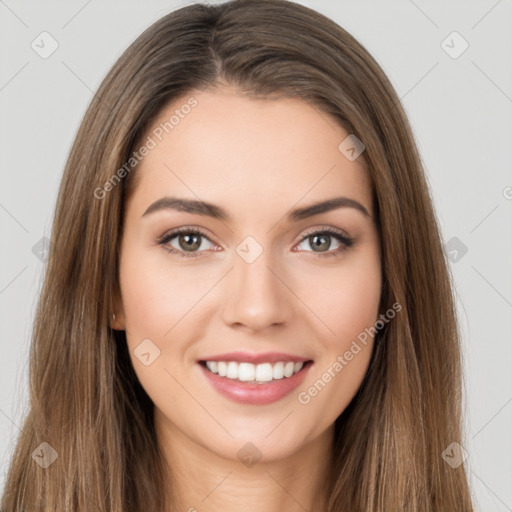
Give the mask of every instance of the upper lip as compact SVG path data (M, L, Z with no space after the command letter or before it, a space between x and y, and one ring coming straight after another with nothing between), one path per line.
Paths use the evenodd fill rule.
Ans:
M290 354L277 352L253 353L238 351L236 352L231 352L202 358L198 361L225 361L246 362L256 364L268 362L272 363L281 362L305 362L311 360L308 358L302 357Z

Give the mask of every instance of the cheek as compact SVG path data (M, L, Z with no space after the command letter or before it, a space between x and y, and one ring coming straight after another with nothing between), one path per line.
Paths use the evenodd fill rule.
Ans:
M185 316L205 291L197 284L202 281L197 276L191 281L189 272L184 272L176 266L165 264L164 249L156 248L150 254L146 251L127 248L124 258L121 263L120 274L121 288L127 333L132 340L148 337L163 341L170 329Z
M170 275L166 275L161 263L136 250L124 252L120 268L120 281L124 312L127 343L133 367L140 383L155 404L163 404L177 400L180 396L179 386L174 386L172 377L174 369L171 361L180 359L183 346L178 343L167 343L172 335L165 336L185 313L183 309L183 294L180 290L180 284ZM144 362L145 353L149 353L149 361Z
M378 311L381 294L381 282L380 261L378 255L371 251L366 251L352 257L335 268L317 270L314 275L310 273L310 277L302 280L301 286L302 290L299 294L324 326L323 330L326 334L322 338L328 349L341 349L350 344L353 339L366 328L374 325L378 317Z
M127 264L121 272L121 286L126 323L126 330L132 340L141 337L145 338L160 337L164 328L165 310L172 306L169 302L169 294L165 294L166 284L164 280L157 280L153 274Z
M332 311L330 319L334 326L334 330L338 339L344 341L349 337L352 339L367 327L373 325L377 319L381 292L380 273L373 271L371 267L366 267L363 272L357 272L349 273L338 288L331 291L336 299L331 310Z
M173 309L173 300L179 300L169 292L169 283L160 274L161 270L158 265L152 264L145 259L143 254L136 249L130 250L128 243L122 254L120 269L120 282L127 340L134 366L136 370L140 367L140 363L133 359L134 351L143 340L149 339L161 349L164 334L171 328L174 322L168 311ZM154 362L160 364L161 357ZM144 367L139 369L144 372ZM150 367L154 369L154 363Z
M324 420L331 423L346 407L359 389L367 370L373 347L373 329L378 318L381 292L381 274L380 257L378 252L372 245L372 251L368 248L348 258L337 269L315 274L315 279L310 278L302 293L307 304L315 305L314 312L321 322L320 330L325 334L317 338L323 347L323 354L316 362L299 396L299 402L329 412Z

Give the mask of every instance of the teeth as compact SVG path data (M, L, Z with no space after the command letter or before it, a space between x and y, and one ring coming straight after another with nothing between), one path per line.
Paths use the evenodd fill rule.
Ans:
M234 378L238 378L242 381L250 381L255 380L256 370L255 365L248 363L238 363L238 376L235 368L234 373ZM236 363L230 363L230 364L236 365Z
M256 380L258 381L269 382L273 377L273 369L271 364L269 363L265 363L261 364L256 365Z
M210 361L206 363L207 367L214 373L217 373L218 371L218 363L212 361L211 363ZM221 363L219 364L223 365L226 363ZM224 374L226 373L224 372L223 372Z
M234 362L228 362L227 365L227 370L226 377L231 379L235 379L238 378L238 373L239 375L238 368L238 363Z
M279 362L274 364L273 369L273 378L276 379L282 379L284 376L284 364L283 362Z
M304 363L300 362L278 362L273 364L269 363L264 363L256 365L245 362L240 363L231 361L223 362L207 361L206 366L211 372L223 377L244 382L263 383L290 377L302 369Z
M225 377L227 372L227 363L223 362L219 362L217 363L218 367L218 372L219 376ZM211 371L214 372L213 368L210 368Z
M291 377L294 373L294 363L292 362L287 362L284 366L284 377Z

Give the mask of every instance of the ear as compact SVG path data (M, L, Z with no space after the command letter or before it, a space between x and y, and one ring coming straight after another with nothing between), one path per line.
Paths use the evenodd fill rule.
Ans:
M116 283L113 290L112 305L112 311L110 312L109 321L110 328L114 330L125 330L125 317L121 294L118 283Z

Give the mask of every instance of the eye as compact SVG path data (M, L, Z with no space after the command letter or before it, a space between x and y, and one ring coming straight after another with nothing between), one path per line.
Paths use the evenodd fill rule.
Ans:
M172 253L176 254L180 257L196 257L201 254L196 254L200 248L204 248L204 244L202 243L202 239L208 240L211 244L211 242L204 232L195 228L183 227L185 228L180 228L166 234L158 241L159 244L164 246L165 249ZM178 247L174 246L170 243L173 239L177 239L176 242Z
M187 227L182 227L165 234L158 240L158 244L163 246L167 251L183 258L198 257L205 249L203 242L205 240L212 243L206 234L200 229ZM354 239L346 235L343 231L332 228L327 228L320 230L313 230L306 234L297 247L306 242L316 250L306 252L314 252L315 256L323 257L336 256L353 245ZM332 238L336 239L340 245L337 248L330 250ZM171 244L176 238L175 245Z
M325 229L313 231L306 234L306 235L297 247L306 242L316 250L310 252L316 253L315 256L325 257L336 256L347 249L353 246L355 240L346 235L343 231L332 228L325 228ZM332 244L331 241L332 238L336 239L340 245L337 248L330 250Z

